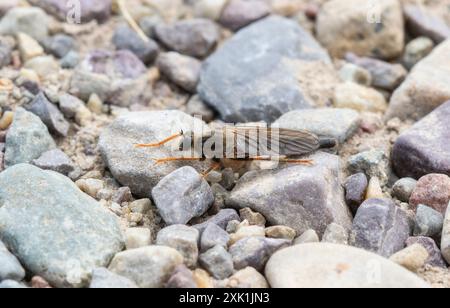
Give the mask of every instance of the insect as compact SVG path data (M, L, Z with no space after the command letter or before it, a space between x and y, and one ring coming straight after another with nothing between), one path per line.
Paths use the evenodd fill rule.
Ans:
M175 161L201 161L207 159L211 159L216 162L215 166L208 170L207 173L219 167L217 162L221 159L241 160L252 161L278 161L284 163L291 163L307 165L312 165L313 161L309 159L299 159L297 158L314 152L323 148L332 148L336 146L337 142L334 138L320 137L307 131L278 128L272 128L253 126L224 126L213 130L205 135L197 136L192 132L182 132L173 135L157 143L143 144L136 144L135 146L140 148L159 147L178 139L181 141L179 147L180 151L186 150L186 146L194 149L196 144L202 146L202 154L197 157L169 157L155 160L156 164L160 164Z

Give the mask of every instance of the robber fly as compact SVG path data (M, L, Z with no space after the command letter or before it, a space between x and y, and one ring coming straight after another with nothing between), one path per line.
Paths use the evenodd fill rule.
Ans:
M160 147L179 138L181 142L179 147L180 151L185 150L186 145L195 148L196 143L203 146L210 145L209 151L203 150L199 157L169 157L156 160L156 164L160 164L175 161L201 161L207 159L211 159L218 162L221 158L235 160L258 161L276 161L286 163L292 163L308 165L312 165L313 161L309 159L297 159L297 158L314 152L320 149L327 148L332 148L337 145L337 141L333 138L321 137L307 131L278 128L272 128L253 126L225 126L211 130L211 131L198 137L192 132L181 132L156 143L144 144L137 144L136 147L144 148L149 147Z

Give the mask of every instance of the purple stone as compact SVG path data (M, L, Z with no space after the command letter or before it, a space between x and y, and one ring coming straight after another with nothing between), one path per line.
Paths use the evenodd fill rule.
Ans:
M404 11L407 23L407 28L413 35L418 36L425 36L430 38L438 44L450 37L450 27L438 16L427 10L425 6L408 5L404 7Z
M439 249L436 243L432 238L419 236L420 237L411 237L406 241L407 247L411 246L415 244L419 244L423 246L428 252L430 256L429 257L425 263L436 267L447 268L446 262L444 260L440 250Z
M80 4L81 12L80 18L82 23L93 21L91 20L96 20L101 23L106 22L111 16L112 0L77 0ZM44 9L48 13L53 15L61 20L65 20L69 17L75 17L71 12L76 8L72 5L66 0L34 0L32 3Z

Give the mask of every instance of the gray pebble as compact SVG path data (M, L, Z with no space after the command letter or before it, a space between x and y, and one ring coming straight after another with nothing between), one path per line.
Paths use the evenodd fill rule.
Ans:
M416 216L416 220L414 232L414 236L419 236L432 237L439 236L442 231L444 220L443 215L439 212L425 205L419 205L417 209Z
M98 268L92 271L92 278L90 286L91 289L121 289L138 288L138 286L131 280L125 277L123 277L112 272L105 268Z
M201 251L203 252L208 250L218 245L227 248L230 237L228 233L217 225L210 223L203 232L201 238L200 243Z
M234 272L233 261L231 256L224 247L219 245L210 249L206 252L200 255L199 259L200 263L214 278L219 279L225 279L231 276Z
M411 196L416 187L418 181L412 178L402 178L395 183L393 187L392 193L394 197L403 202L409 202Z

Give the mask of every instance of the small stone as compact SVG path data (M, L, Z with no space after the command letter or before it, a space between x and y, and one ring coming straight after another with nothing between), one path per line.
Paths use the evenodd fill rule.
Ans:
M188 56L197 57L203 57L208 55L212 51L219 39L219 33L217 25L212 21L205 19L191 19L187 20L179 21L173 24L161 24L155 27L155 33L158 39L169 49Z
M26 106L27 110L37 115L48 128L50 132L55 133L61 136L67 136L70 126L70 125L56 106L48 100L44 93L40 92L34 99L31 104Z
M127 250L140 248L144 247L152 245L151 244L151 233L149 229L145 228L128 228L125 232L125 245Z
M160 15L156 14L155 15L151 15L143 16L143 17L139 19L139 25L140 27L143 31L149 38L156 39L155 29L157 25L158 25L164 22L163 18Z
M94 289L132 289L139 287L131 280L122 276L116 274L112 272L105 268L98 268L93 270L91 283L89 288Z
M156 206L159 210L162 217L167 224L185 224L195 217L199 217L205 213L215 200L211 189L207 182L191 167L183 167L163 178L152 191L152 195Z
M44 153L37 159L32 161L32 164L42 169L55 171L67 176L75 170L75 166L71 159L63 152L59 149L55 149Z
M206 227L211 223L216 225L225 230L227 227L229 222L232 221L240 221L239 215L237 214L236 210L232 209L225 209L218 211L220 212L203 223L192 226L201 232L199 233L203 233Z
M0 281L7 280L22 281L25 277L25 271L15 256L8 251L4 244L0 240Z
M230 238L228 233L217 225L210 223L203 232L201 238L200 243L201 251L204 252L216 246L221 246L227 249Z
M339 244L344 245L348 245L349 237L348 231L338 224L332 223L327 228L323 236L322 242L327 243Z
M366 198L366 194L368 186L368 182L367 177L364 173L358 173L349 177L345 182L344 187L346 192L345 197L347 205L350 207L353 213L356 213L359 207L364 201Z
M389 258L390 260L400 265L413 272L416 272L424 266L426 262L429 257L428 251L424 247L419 244L415 244L408 247L398 252Z
M265 17L270 14L270 8L264 1L246 0L231 0L224 8L221 14L219 21L222 25L234 31L236 31L256 21Z
M270 238L281 239L286 239L292 241L293 241L296 236L296 232L294 229L284 226L273 226L265 229L265 233L266 237Z
M13 280L5 280L1 282L0 283L0 289L15 289L28 288L23 284Z
M129 187L120 187L114 195L112 201L118 203L118 204L122 204L124 202L129 202L133 199L131 191Z
M420 37L411 41L406 45L404 55L402 61L406 68L411 69L418 63L427 56L431 53L435 46L434 42L430 38L424 37Z
M294 244L296 245L310 243L319 243L320 241L320 239L315 230L307 230L300 236L294 240Z
M352 173L363 173L369 177L369 178L376 177L384 184L386 184L388 180L389 167L389 163L388 158L384 152L379 150L371 150L369 151L362 152L350 157L348 161L348 165L347 169Z
M219 245L210 249L206 252L200 255L199 259L200 263L214 278L219 279L225 279L231 276L234 272L233 261L231 256L224 247Z
M200 75L201 63L199 60L174 52L171 52L162 54L158 57L157 64L160 71L171 81L185 90L192 93L196 93L196 88L199 81Z
M87 106L90 111L96 114L102 114L104 105L103 102L97 94L93 93L90 97L87 103Z
M143 214L137 213L129 213L126 218L127 218L128 222L132 223L131 224L130 226L134 227L141 223L143 219Z
M236 289L236 288L249 289L261 289L270 288L264 276L252 267L247 267L238 271L229 278L226 283L226 287Z
M21 57L23 62L25 62L35 57L41 56L44 55L44 50L41 45L40 46L38 42L28 35L24 33L18 33L17 36L17 40Z
M150 211L152 204L150 199L142 199L138 200L131 202L128 206L132 212L136 213L145 214Z
M191 97L187 103L186 108L186 113L192 116L201 116L202 120L208 123L212 121L215 117L214 112L211 108L202 101L198 95L195 95Z
M245 226L238 228L237 232L231 235L230 238L230 245L232 245L240 240L244 238L251 237L265 237L265 230L263 227L257 226Z
M379 92L371 88L365 87L351 82L347 82L337 86L335 91L333 100L334 102L334 106L338 108L348 108L356 110L361 112L365 111L372 112L385 112L388 106L385 97Z
M201 17L206 18L217 21L219 19L224 7L227 4L227 0L198 0L200 1L195 1L194 6L194 15L197 17Z
M380 180L376 177L372 177L369 181L369 183L366 194L365 199L366 200L380 198L384 198L383 189L382 191Z
M372 85L372 76L370 72L364 68L351 63L347 63L340 69L339 74L341 79L345 82L351 82L362 85L368 87Z
M444 260L440 250L436 243L432 238L426 237L410 237L407 241L407 246L411 246L415 244L419 244L421 245L428 251L429 257L426 263L434 267L438 267L447 269L447 265Z
M439 212L425 205L420 204L417 208L416 217L416 222L414 232L414 236L419 236L432 237L439 236L442 231L444 220L443 215Z
M236 233L240 226L241 222L236 220L231 220L233 221L228 222L228 224L226 228L227 233L232 234L232 233Z
M231 168L226 168L222 170L222 180L219 184L227 190L231 190L235 185L235 173L233 169Z
M448 205L450 201L450 177L444 174L430 174L423 177L418 181L416 186L411 196L410 201L410 205L415 209L421 204L428 206L444 215L446 211Z
M161 288L166 283L177 266L181 265L183 262L183 257L178 251L170 247L158 246L150 246L121 252L115 255L109 267L109 270L117 274L125 277L133 281L141 288Z
M405 212L394 204L393 200L387 199L369 199L362 204L358 211L354 220L349 243L353 246L371 251L388 258L405 247L405 243L409 236L410 232L410 228L407 216Z
M198 288L205 289L210 289L215 287L214 282L214 281L210 275L205 270L201 269L197 269L193 271L193 273L194 279L198 287Z
M59 63L51 56L39 56L33 58L29 60L24 64L24 68L29 69L35 71L38 75L40 79L44 80L50 76L58 74L60 69Z
M0 35L16 35L19 33L25 33L33 38L38 41L42 41L47 37L48 33L48 17L42 9L35 7L17 7L8 11L5 16L3 16L0 22ZM35 21L39 21L38 23Z
M184 288L191 289L195 289L197 288L197 284L194 278L193 272L189 270L186 266L182 265L181 265L177 267L168 281L165 287L168 288L174 288L179 289Z
M2 68L10 64L11 62L11 51L12 53L11 47L1 43L0 41L0 68Z
M442 233L441 248L442 254L447 262L448 263L450 264L450 206L449 206L446 213L443 226Z
M4 112L0 120L0 130L4 130L8 129L13 122L14 118L14 112L10 111L5 111L7 112Z
M33 0L33 4L40 6L43 9L54 16L63 21L67 21L68 17L70 23L78 22L76 18L79 18L79 23L88 23L95 20L101 23L106 22L111 16L112 0L79 0L78 4L80 9L79 15L73 16L74 5L68 5L65 3L58 0Z
M249 237L242 239L230 247L229 251L232 256L235 269L238 270L243 269L250 266L259 271L263 270L266 263L273 253L282 248L284 248L290 245L291 241L280 239L272 239L261 237Z
M14 120L8 131L6 138L5 167L9 167L21 163L28 163L35 159L37 159L44 153L57 147L53 139L50 135L47 128L38 117L22 108L17 108L14 116Z
M240 217L242 221L246 220L251 224L249 225L254 225L258 226L265 227L266 223L266 220L262 214L252 211L252 209L248 208L242 208L244 209L240 209Z
M221 173L217 171L212 171L208 173L205 178L207 182L211 183L216 184L220 182L221 182L222 178L222 173Z
M411 195L412 195L415 189L418 181L412 178L402 178L395 183L393 187L392 193L394 197L403 202L405 202L409 203Z
M116 28L112 41L115 46L117 50L121 50L126 49L132 51L143 63L147 64L151 64L156 58L159 52L159 48L157 44L152 40L145 41L133 30L129 27L125 25L121 25Z
M450 38L450 28L443 19L429 11L427 7L422 5L413 5L409 4L404 7L404 12L407 24L407 28L413 35L418 36L425 36L431 38L434 42L438 44L447 39Z
M50 289L52 288L50 284L43 278L39 276L34 276L31 281L31 287L34 289Z
M96 198L97 195L99 191L103 189L105 184L104 181L96 179L80 179L75 183L81 191L85 192L85 193L94 198Z
M75 39L70 36L63 34L58 34L56 35L51 37L44 41L44 46L47 52L61 59L65 57L68 53L74 49L76 44Z
M75 51L71 50L61 59L60 64L61 68L68 69L72 69L76 67L79 64L80 60L80 54Z
M198 246L199 238L199 232L194 228L183 225L173 225L163 229L158 233L156 242L158 246L159 245L171 247L175 249L184 257L184 261L187 267L195 267L197 263L199 252Z

